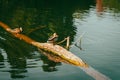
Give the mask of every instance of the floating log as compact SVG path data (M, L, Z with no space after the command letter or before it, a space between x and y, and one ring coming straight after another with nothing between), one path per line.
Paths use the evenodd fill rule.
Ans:
M23 34L19 33L13 33L14 31L13 30L15 29L11 29L9 26L2 22L0 22L0 26L4 28L7 32L11 33L13 36L21 40L25 41L25 42L37 47L38 48L42 51L44 52L41 52L51 60L55 61L56 62L62 62L71 64L77 66L84 67L88 67L88 66L83 60L72 53L61 46L57 45L54 45L50 43L41 43L31 39L31 38L28 37Z

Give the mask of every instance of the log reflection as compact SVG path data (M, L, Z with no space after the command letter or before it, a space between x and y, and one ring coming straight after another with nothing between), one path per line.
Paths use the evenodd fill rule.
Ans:
M57 71L57 70L56 66L60 66L61 64L61 62L56 62L52 60L49 60L47 56L46 58L46 56L41 54L41 57L40 55L42 62L43 60L43 66L42 64L43 71L48 72L50 72Z
M86 68L90 66L84 62L84 64L82 64L78 62L74 61L74 63L69 60L64 59L58 55L54 54L51 53L46 51L46 52L40 49L37 49L41 52L39 53L42 53L42 55L46 56L48 59L52 61L57 63L62 62L72 65L84 67L86 67ZM69 56L71 55L70 53ZM74 55L73 57L75 57ZM78 59L77 57L76 59ZM64 53L63 52L63 54L64 54Z
M102 0L96 0L96 8L98 13L101 14L103 14L100 12L103 12L103 5Z

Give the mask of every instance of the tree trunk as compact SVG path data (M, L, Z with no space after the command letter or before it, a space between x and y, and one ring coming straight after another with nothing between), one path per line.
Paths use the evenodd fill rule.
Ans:
M63 62L71 64L82 67L88 67L88 66L83 60L76 56L72 53L64 48L58 45L54 45L49 43L42 43L35 41L28 37L22 34L18 33L17 34L12 32L14 31L7 25L2 22L0 22L0 26L4 28L6 31L10 33L15 37L28 43L32 45L37 47L38 48L42 51L44 51L42 53L50 59L56 62Z

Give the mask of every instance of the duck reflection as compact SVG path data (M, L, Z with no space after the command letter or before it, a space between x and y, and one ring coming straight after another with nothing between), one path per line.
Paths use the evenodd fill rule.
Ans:
M57 71L57 70L56 66L60 66L61 64L60 60L57 60L57 57L53 56L55 55L50 54L47 52L45 52L40 49L38 49L40 54L40 57L43 62L42 69L43 67L43 71L48 72L50 72Z
M57 71L57 70L56 66L60 66L62 64L59 62L55 62L51 60L47 59L49 58L47 57L46 56L41 54L41 57L40 55L42 62L43 60L43 66L42 64L43 71L48 72L50 72Z

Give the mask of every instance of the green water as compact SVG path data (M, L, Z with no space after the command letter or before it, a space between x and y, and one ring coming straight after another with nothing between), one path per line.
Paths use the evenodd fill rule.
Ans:
M79 38L82 33L85 33L82 38L82 50L75 46L71 47L70 50L72 52L77 56L81 58L89 64L92 68L96 70L100 73L108 77L112 80L120 80L119 76L120 72L119 68L120 66L120 30L120 1L118 0L103 0L102 3L102 10L98 8L95 0L76 0L72 1L68 0L28 0L30 1L24 0L10 0L12 1L6 0L0 0L0 21L2 21L7 24L12 28L20 27L24 28L22 33L37 41L42 42L46 42L49 36L55 32L58 33L59 37L58 41L60 41L65 38L65 37L70 36L70 44L72 45ZM68 64L62 63L56 63L47 59L45 56L41 55L37 48L22 41L15 38L4 30L4 29L0 27L0 80L56 80L95 80L95 78L88 74L80 68ZM93 74L95 74L95 71L91 70ZM64 42L61 46L65 46ZM100 80L102 79L97 79Z

